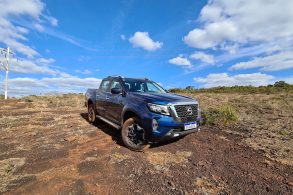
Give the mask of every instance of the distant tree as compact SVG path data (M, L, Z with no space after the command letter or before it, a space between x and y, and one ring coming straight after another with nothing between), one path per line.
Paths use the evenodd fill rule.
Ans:
M275 81L274 87L279 87L283 88L289 86L289 84L284 81L277 81L276 83Z
M195 87L193 86L188 86L184 89L189 90L195 90Z

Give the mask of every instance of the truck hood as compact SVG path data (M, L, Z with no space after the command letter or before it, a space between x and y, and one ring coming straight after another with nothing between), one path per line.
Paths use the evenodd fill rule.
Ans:
M169 93L158 94L154 93L145 93L131 92L131 95L142 99L149 103L165 104L172 103L188 102L193 103L197 103L197 101L192 98L180 95Z

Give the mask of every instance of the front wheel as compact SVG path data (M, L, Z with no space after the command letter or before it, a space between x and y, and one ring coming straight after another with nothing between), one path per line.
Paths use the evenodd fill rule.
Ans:
M88 107L88 120L90 123L94 123L96 120L96 114L95 109L93 104L89 104Z
M137 151L142 151L146 149L150 146L145 139L145 132L143 128L139 125L139 121L138 119L134 117L135 118L130 118L125 121L123 125L121 135L122 133L122 139L124 143L130 150Z

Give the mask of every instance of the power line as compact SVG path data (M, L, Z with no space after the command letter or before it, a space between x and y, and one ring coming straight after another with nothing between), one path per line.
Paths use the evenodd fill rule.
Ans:
M10 55L14 55L14 54L10 49L9 47L5 48L0 48L0 53L3 54L4 54L5 58L5 62L3 62L7 64L4 65L2 61L1 63L4 67L6 71L5 87L5 99L9 98L8 97L8 81L9 65L9 59Z

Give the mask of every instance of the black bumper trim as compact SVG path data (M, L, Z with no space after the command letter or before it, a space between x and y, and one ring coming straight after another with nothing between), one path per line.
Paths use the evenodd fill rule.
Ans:
M193 133L198 132L200 129L200 127L196 127L198 128L184 131L178 131L178 129L173 129L168 132L168 133L163 136L158 137L156 136L152 136L149 141L149 142L153 143L158 142L165 141L180 137Z

